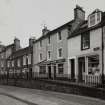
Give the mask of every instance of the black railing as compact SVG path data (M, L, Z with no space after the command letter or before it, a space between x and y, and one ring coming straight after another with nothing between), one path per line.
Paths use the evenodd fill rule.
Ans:
M103 75L84 75L82 76L82 80L81 81L77 81L80 79L78 77L80 76L74 76L77 78L71 78L71 75L69 74L57 74L56 72L56 75L52 73L53 74L45 73L41 74L37 73L33 72L35 73L32 73L32 75L31 79L33 80L42 79L46 79L44 80L48 79L49 80L61 81L65 82L63 81L67 81L66 84L67 82L72 83L79 84L88 86L93 87L104 87L104 82L103 83L102 79L104 80L105 79L105 75L104 78L101 76ZM26 80L27 82L27 72L23 72L25 73L21 73L20 75L16 73L15 74L13 73L9 73L6 77L5 74L3 74L1 75L0 73L1 81L9 79L8 80L7 82L9 82L10 79L14 80L16 86L16 82L21 79L22 80Z

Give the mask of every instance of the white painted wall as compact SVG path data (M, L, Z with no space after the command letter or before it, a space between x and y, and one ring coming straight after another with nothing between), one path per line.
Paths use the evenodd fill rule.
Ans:
M72 58L71 57L80 55L89 53L94 52L93 49L93 48L100 47L101 47L101 28L100 28L96 30L92 30L90 33L90 49L85 50L81 50L81 35L79 35L75 37L68 39L68 58Z
M69 59L70 59L74 58L76 63L75 66L75 73L77 76L78 72L78 63L76 57L81 56L88 54L93 54L91 53L95 54L95 53L100 55L100 65L102 60L101 59L101 41L102 35L101 37L102 31L101 27L100 29L99 27L98 29L90 31L90 49L85 50L81 50L81 35L76 36L69 39L68 38L68 70L71 74L70 62ZM100 47L100 50L96 51L92 50L97 47ZM100 68L101 70L101 67Z

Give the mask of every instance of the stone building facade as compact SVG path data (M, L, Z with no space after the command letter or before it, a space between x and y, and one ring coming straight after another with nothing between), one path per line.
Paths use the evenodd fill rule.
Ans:
M46 28L48 27L45 27L42 31L42 36L38 39L35 42L33 46L33 70L35 77L46 77L52 79L63 77L63 78L67 78L69 77L68 64L67 60L68 56L68 45L67 41L68 35L72 33L79 25L80 24L85 20L85 12L81 7L77 6L76 7L74 10L74 19L67 23L51 31Z

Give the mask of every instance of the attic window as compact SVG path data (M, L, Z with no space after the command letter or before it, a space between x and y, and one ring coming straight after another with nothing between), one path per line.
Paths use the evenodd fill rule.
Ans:
M90 16L90 25L94 25L95 23L95 14L94 14Z
M88 26L91 27L97 24L101 21L101 12L96 12L92 14L91 14L88 19Z

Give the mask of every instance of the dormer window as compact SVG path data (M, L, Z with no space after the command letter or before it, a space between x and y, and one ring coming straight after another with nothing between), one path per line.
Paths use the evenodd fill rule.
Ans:
M100 21L101 23L101 12L96 10L97 11L93 12L90 16L89 14L88 21L88 27L91 27L97 25Z
M90 26L96 25L95 24L95 14L91 15L89 21L90 19Z

